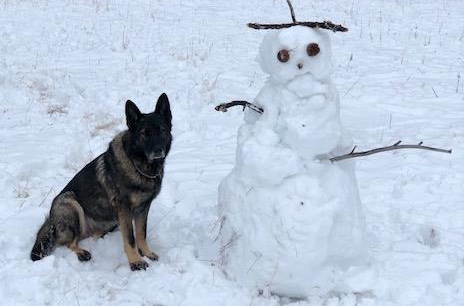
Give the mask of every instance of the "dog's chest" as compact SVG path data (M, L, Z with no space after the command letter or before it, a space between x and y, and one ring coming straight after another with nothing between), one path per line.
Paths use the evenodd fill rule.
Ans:
M159 188L155 188L152 190L146 190L134 191L130 193L129 200L130 202L132 207L137 207L148 202L151 202L154 198L159 192Z

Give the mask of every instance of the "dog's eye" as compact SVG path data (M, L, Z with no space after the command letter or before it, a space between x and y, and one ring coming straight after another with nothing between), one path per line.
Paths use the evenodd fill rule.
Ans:
M147 135L147 131L144 129L142 129L139 134L140 136L145 137Z

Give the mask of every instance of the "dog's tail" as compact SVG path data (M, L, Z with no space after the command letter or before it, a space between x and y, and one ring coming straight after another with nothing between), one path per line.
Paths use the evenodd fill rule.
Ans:
M36 240L31 252L30 256L32 261L36 261L42 259L42 258L51 254L55 247L55 227L51 223L50 218L47 217L44 223L41 227L37 234Z

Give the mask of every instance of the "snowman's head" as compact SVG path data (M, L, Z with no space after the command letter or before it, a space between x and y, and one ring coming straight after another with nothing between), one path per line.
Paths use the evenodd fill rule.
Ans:
M311 74L314 79L322 81L328 78L332 72L331 51L330 40L326 30L315 29L302 26L296 26L285 29L267 33L260 47L260 65L263 71L271 76L274 82L285 83L305 74Z

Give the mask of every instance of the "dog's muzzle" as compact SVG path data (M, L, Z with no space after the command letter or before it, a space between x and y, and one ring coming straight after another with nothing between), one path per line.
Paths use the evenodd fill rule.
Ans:
M148 161L151 162L156 161L154 160L165 158L165 151L163 150L156 150L147 154L146 155Z

